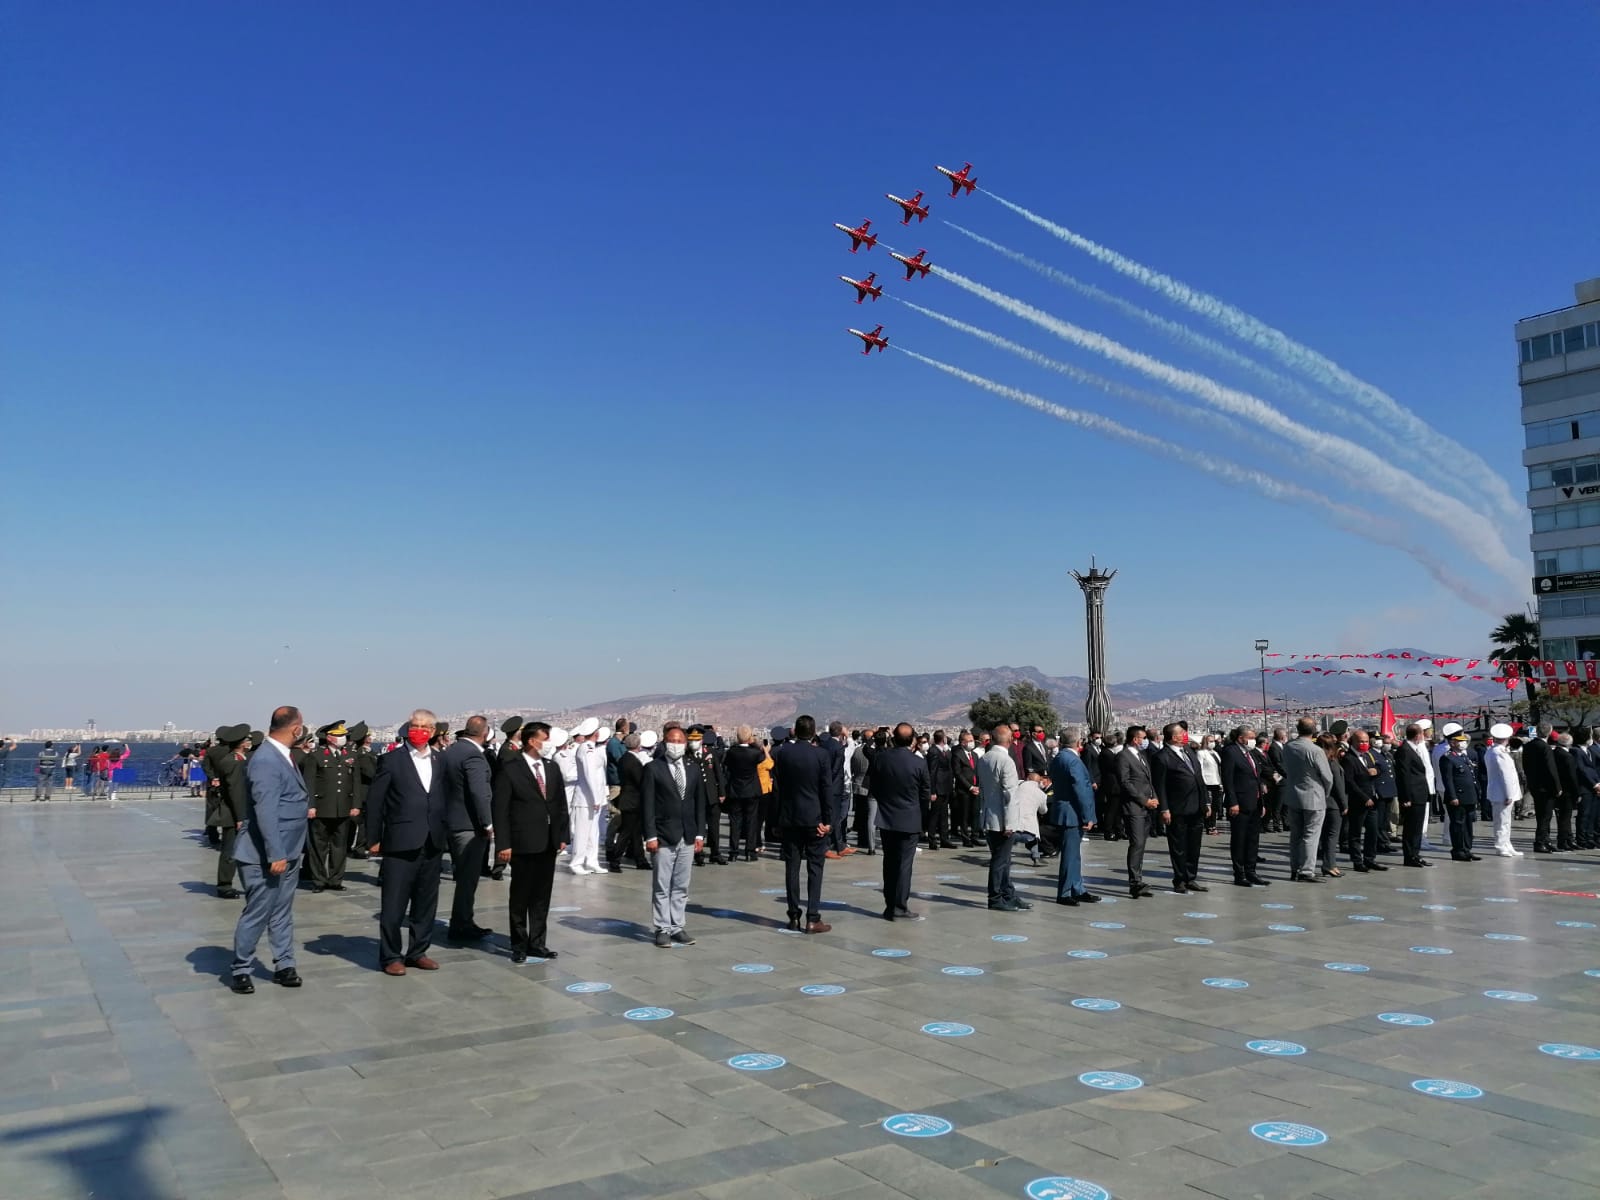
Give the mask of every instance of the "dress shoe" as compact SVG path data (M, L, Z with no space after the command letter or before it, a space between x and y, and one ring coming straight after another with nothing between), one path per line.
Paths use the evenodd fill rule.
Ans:
M1383 872L1391 868L1386 864L1374 862L1367 864L1368 871Z
M231 887L219 887L216 894L218 898L231 900L240 898L241 894L239 891Z
M522 965L528 961L528 955L520 951L516 951L511 954L511 959L514 964Z
M826 934L832 930L831 924L818 920L808 922L805 928L806 934Z
M233 975L230 983L231 991L237 994L252 994L256 991L253 982L249 975Z
M334 882L327 885L327 890L338 891L342 891L346 890L345 885L341 882Z
M1256 875L1248 875L1246 878L1252 886L1261 887L1270 886L1270 882Z
M1019 907L1013 901L1001 899L1003 900L989 902L988 906L989 910L998 911L1011 912L1020 911Z
M1077 892L1074 897L1082 903L1097 903L1101 902L1101 897L1097 895L1086 892Z
M320 894L326 890L323 884L317 883L312 883L310 889L314 894Z
M620 864L608 864L605 870L609 873L622 873L623 869Z
M657 930L654 939L655 946L659 948L671 948L671 936L664 930Z
M920 918L920 914L906 908L893 909L896 918L904 920L915 920Z
M1059 897L1055 900L1058 905L1069 906L1078 906L1079 902L1075 896L1069 896L1065 897Z
M530 956L549 960L553 960L559 957L558 953L547 946L537 946L531 948L529 952Z
M1294 877L1296 881L1306 883L1318 883L1319 881L1317 877L1311 873L1302 871Z
M369 854L365 849L360 850L353 850L348 853L348 858L359 860L368 860Z
M1233 886L1248 888L1252 886L1248 879L1236 877L1233 881Z
M960 847L957 842L950 840L940 842L939 848L944 849L956 849Z
M1423 860L1417 859L1412 859L1408 858L1403 861L1403 866L1408 867L1420 867L1424 866Z
M1136 886L1130 887L1130 896L1135 899L1153 897L1154 891L1146 885L1141 884Z
M883 919L891 922L895 920L896 914L895 910L892 908L887 908L882 913Z
M787 922L786 928L792 932L802 932L802 921L797 917L790 917Z
M1021 899L1013 897L1011 902L1017 911L1031 911L1034 907L1032 903Z
M393 961L386 964L382 967L382 971L387 975L398 977L403 976L407 973L405 965L399 961Z
M1358 873L1366 873L1372 869L1364 863L1353 864L1353 870Z
M274 982L284 987L295 988L301 987L303 981L294 967L278 969L274 973Z
M1181 880L1174 883L1172 889L1176 894L1187 894L1190 890L1187 883Z
M1454 852L1452 852L1451 857L1452 861L1465 862L1472 861L1471 857L1465 854Z
M1204 893L1209 891L1209 887L1191 879L1188 886L1191 891Z
M635 863L635 869L643 871L650 871L654 869L651 864L646 862Z
M681 930L672 934L670 940L674 943L684 946L691 946L696 944L696 940L685 931Z
M1466 857L1466 861L1482 861L1481 856L1469 853Z
M488 872L488 876L491 880L499 882L503 880L505 868L498 865Z
M730 861L727 857L720 855L715 855L711 861L713 865L729 865Z
M878 852L876 848L872 848L868 847L864 852L867 856L877 856Z
M439 970L439 963L425 955L406 959L404 965L409 968L430 971Z
M472 936L479 939L485 938L491 935L493 931L491 928L477 925L473 925L470 929Z
M1534 853L1539 854L1555 853L1555 849L1547 844L1540 844L1536 843L1532 848Z

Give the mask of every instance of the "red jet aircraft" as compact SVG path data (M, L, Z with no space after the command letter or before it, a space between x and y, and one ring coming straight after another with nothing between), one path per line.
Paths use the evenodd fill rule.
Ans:
M869 250L877 244L878 238L868 232L871 224L871 220L863 220L860 226L853 229L837 222L834 227L848 235L852 241L851 253L856 253L860 246L864 244Z
M950 179L952 188L951 197L957 196L963 188L970 194L976 187L977 179L969 177L972 165L969 161L960 172L955 172L941 166L936 166L936 170Z
M870 295L875 302L883 293L882 285L874 286L875 272L868 274L864 280L858 280L842 275L838 278L855 288L859 294L856 303L860 304Z
M853 328L847 329L849 333L863 340L865 347L862 355L869 355L875 347L881 352L888 344L888 337L881 336L883 327L880 323L872 332L864 332Z
M924 261L925 250L920 248L915 255L908 257L891 251L891 257L906 267L906 280L911 280L915 274L919 273L926 278L933 264Z
M920 190L909 200L887 193L886 197L901 207L904 213L902 224L908 225L914 215L920 222L927 218L929 211L929 206L921 203L924 192Z

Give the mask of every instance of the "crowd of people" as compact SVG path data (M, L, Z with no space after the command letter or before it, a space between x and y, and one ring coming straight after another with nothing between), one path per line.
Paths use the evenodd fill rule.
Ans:
M119 779L128 773L133 755L132 747L124 743L103 743L92 746L86 756L81 743L74 743L64 751L59 750L53 740L47 740L35 758L34 771L35 786L33 800L38 803L52 799L58 770L62 776L64 788L70 793L80 780L84 794L91 798L116 799Z
M219 850L218 896L246 901L236 929L233 987L249 993L259 939L268 936L277 983L299 986L291 914L296 889L343 891L348 858L380 858L379 969L392 976L439 968L430 951L445 857L455 884L446 933L454 943L480 943L493 932L476 917L480 880L506 878L509 949L514 962L558 957L547 941L551 889L559 868L578 876L651 870L651 932L656 946L693 945L686 919L693 868L755 862L775 852L784 864L788 931L816 936L832 931L821 910L825 863L855 854L882 855L884 920L910 920L911 879L917 853L982 847L988 858L987 908L1012 913L1031 909L1010 881L1017 846L1037 862L1057 858L1056 904L1097 903L1083 876L1081 843L1091 835L1126 843L1127 888L1134 899L1154 894L1144 869L1150 840L1165 840L1174 892L1207 892L1198 864L1204 839L1227 830L1234 886L1268 887L1260 835L1287 832L1287 879L1308 884L1344 873L1388 870L1384 857L1399 854L1404 867L1428 867L1435 820L1455 862L1479 862L1476 820L1492 822L1494 854L1519 858L1510 823L1534 803L1534 852L1600 848L1600 747L1586 730L1529 732L1525 739L1498 724L1477 742L1457 724L1412 723L1400 739L1336 722L1324 732L1309 718L1262 735L1248 726L1192 739L1185 722L1107 732L1002 723L989 730L921 733L908 723L856 731L803 716L764 735L741 725L728 745L712 724L667 723L657 732L588 718L570 730L512 717L496 733L481 715L453 731L421 708L380 747L366 723L331 722L311 733L296 708L276 709L267 732L224 726L202 754L208 835Z

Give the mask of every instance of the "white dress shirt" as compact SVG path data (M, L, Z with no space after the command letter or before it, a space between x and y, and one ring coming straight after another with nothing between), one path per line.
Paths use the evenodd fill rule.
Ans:
M433 755L431 749L425 745L422 749L411 748L411 753L413 762L424 790L430 790L433 770Z

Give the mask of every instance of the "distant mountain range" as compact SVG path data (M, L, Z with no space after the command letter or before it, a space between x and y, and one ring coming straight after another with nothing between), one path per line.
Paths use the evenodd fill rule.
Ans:
M821 722L837 718L853 726L908 720L925 727L963 725L970 702L992 691L1004 692L1012 684L1026 681L1049 691L1053 705L1067 719L1082 719L1089 683L1084 676L1052 677L1031 666L1002 666L943 673L893 676L861 673L753 686L738 690L680 694L662 693L619 698L579 708L561 716L633 716L648 718L692 712L694 720L714 722L721 730L744 722L760 728L789 723L799 713L811 713ZM1259 708L1262 678L1258 667L1239 671L1178 680L1139 679L1110 685L1112 705L1119 712L1199 693L1211 693L1219 707ZM1297 705L1328 705L1376 698L1384 684L1366 675L1268 674L1269 697L1289 695ZM1505 703L1508 690L1492 682L1419 677L1386 681L1390 694L1425 691L1431 682L1440 711ZM1275 659L1271 666L1380 668L1379 661ZM1381 663L1383 670L1446 670L1402 661ZM1434 654L1407 648L1414 658L1426 660Z

